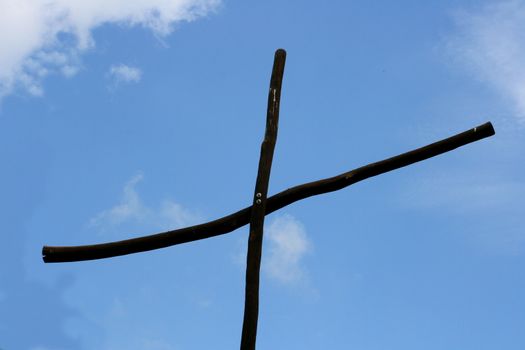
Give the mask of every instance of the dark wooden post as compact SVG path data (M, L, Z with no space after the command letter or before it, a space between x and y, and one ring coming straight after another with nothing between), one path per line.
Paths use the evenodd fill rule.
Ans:
M256 346L256 338L258 319L260 266L262 251L264 218L266 213L266 206L272 160L277 137L279 114L281 87L284 70L286 54L285 50L279 49L275 53L269 92L265 135L261 146L261 150L250 221L250 229L248 243L244 316L240 350L254 350Z

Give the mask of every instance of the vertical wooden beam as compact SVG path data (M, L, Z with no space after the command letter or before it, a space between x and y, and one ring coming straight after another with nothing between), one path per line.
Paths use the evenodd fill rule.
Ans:
M257 176L251 214L248 244L245 299L244 317L240 350L255 350L258 318L259 296L259 281L263 236L263 229L272 160L277 136L281 88L286 56L286 52L282 49L278 49L275 53L269 92L265 135L262 143Z

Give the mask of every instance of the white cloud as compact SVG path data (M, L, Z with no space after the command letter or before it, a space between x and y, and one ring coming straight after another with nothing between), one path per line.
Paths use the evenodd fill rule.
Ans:
M514 111L519 121L525 124L525 0L511 0L491 3L482 7L478 11L465 12L458 12L455 17L459 29L455 36L449 39L448 46L454 56L480 80L485 82L494 88L513 104Z
M311 251L312 247L311 243L307 237L304 226L296 219L290 215L283 215L274 219L266 229L265 236L268 247L262 249L267 251L263 259L263 270L269 277L275 279L284 284L293 284L304 280L306 276L306 271L303 265L303 259L305 255Z
M120 203L107 210L102 211L90 220L90 226L99 228L102 231L117 227L123 224L131 223L146 226L152 229L168 230L190 225L196 223L201 220L200 216L185 208L180 204L168 199L163 200L157 209L149 207L143 203L136 189L137 184L144 179L143 174L137 174L130 179L125 185Z
M123 64L119 64L117 65L113 65L110 67L109 74L117 85L120 83L135 83L140 81L142 77L142 72L139 68L130 66Z
M134 187L143 179L143 174L137 174L124 185L123 194L121 202L112 208L99 213L95 218L91 219L91 225L96 226L114 226L130 220L138 221L142 221L149 211L142 203Z
M95 45L91 31L104 24L118 24L132 26L141 26L151 30L158 36L166 36L172 32L174 23L182 21L191 21L207 14L219 5L220 0L139 0L135 1L119 0L0 0L0 98L10 93L17 88L22 88L34 95L41 95L43 91L41 84L43 78L50 73L60 73L66 76L73 76L79 69L79 55Z

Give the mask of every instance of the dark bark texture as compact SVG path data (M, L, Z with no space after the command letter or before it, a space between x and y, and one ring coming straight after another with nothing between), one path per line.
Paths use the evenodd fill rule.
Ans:
M248 242L247 259L244 315L240 350L255 350L258 319L259 297L259 283L263 236L263 230L272 160L277 137L281 89L286 56L286 52L280 48L275 54L269 90L265 136L262 143L257 176L250 218L250 226Z

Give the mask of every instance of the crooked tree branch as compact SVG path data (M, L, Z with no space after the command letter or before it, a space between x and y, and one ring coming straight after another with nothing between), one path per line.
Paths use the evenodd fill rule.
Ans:
M493 125L489 122L453 136L417 149L380 161L363 166L337 176L292 187L268 198L266 206L266 215L295 202L309 197L338 190L363 180L439 155L495 134ZM44 246L42 252L44 262L67 262L100 259L147 251L207 238L231 232L249 223L251 214L251 205L237 212L216 220L193 226L152 235L108 243L91 245L63 247Z
M269 92L265 135L262 143L251 213L247 255L245 298L245 305L240 350L255 350L258 319L260 270L263 239L263 229L271 168L278 130L279 112L281 91L286 55L285 50L279 49L275 53Z

